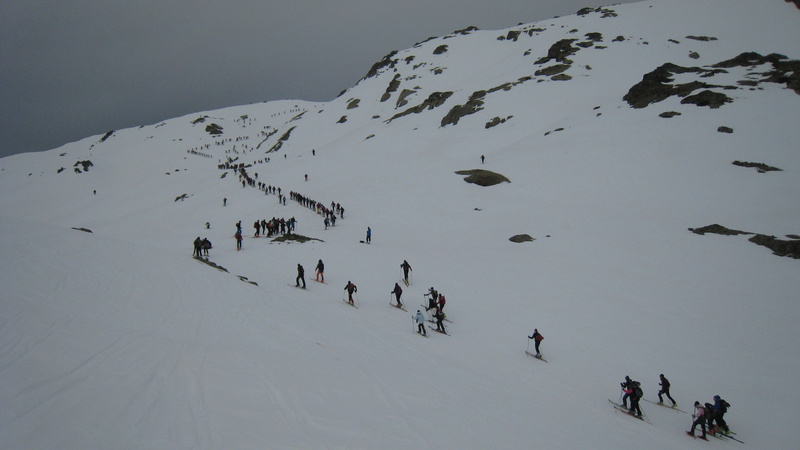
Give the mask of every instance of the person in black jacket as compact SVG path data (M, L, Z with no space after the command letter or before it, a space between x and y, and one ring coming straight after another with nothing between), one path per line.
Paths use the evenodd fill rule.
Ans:
M437 331L439 331L442 333L446 334L446 331L443 322L445 315L442 310L443 309L437 308L433 315L433 316L436 320Z
M400 299L403 291L402 290L398 283L395 283L394 290L390 293L395 294L397 302L397 307L401 308L403 305Z
M403 268L404 278L405 283L408 287L409 281L409 271L412 270L410 264L405 259L401 265L402 270Z
M353 295L354 292L357 292L357 287L350 281L348 281L348 282L344 289L348 292L348 300L350 304L354 304Z
M193 256L201 257L202 242L199 236L194 240L194 245Z
M642 398L643 394L639 381L631 381L629 388L625 390L630 399L630 405L629 412L639 417L643 416L639 404L639 400Z
M535 344L536 357L541 359L541 354L539 349L540 343L544 338L543 337L538 331L538 329L534 329L534 330L533 334L528 338L534 340Z
M620 383L622 389L625 394L622 398L622 406L627 409L627 400L630 396L631 395L627 392L632 386L633 381L631 380L629 376L626 375L625 380L624 382Z
M425 308L427 312L428 311L437 307L438 293L439 292L432 287L431 287L428 293L422 295L426 296L430 296L428 306Z
M300 287L300 282L301 280L303 284L301 288L306 289L306 283L304 277L304 269L301 264L297 263L297 272L298 274L296 280L296 287Z
M662 387L658 393L659 400L658 404L663 405L663 400L662 395L666 395L669 400L672 401L673 407L676 407L677 405L676 401L672 398L669 391L670 387L670 383L663 374L659 374L660 380L659 385Z
M322 260L320 259L316 267L316 273L315 280L324 283L324 265Z

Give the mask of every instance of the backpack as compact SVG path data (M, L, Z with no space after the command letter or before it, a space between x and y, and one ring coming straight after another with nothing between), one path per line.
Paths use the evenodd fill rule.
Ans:
M636 381L634 381L632 391L633 389L633 395L639 398L643 397L643 392L641 388L640 383Z

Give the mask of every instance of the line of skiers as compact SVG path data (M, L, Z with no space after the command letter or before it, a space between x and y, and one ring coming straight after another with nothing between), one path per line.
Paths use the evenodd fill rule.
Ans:
M712 404L707 402L703 404L696 400L694 404L695 410L693 416L694 420L691 429L688 433L694 435L695 428L699 425L702 431L702 438L706 438L706 426L709 433L714 434L720 432L727 435L730 434L730 430L724 418L725 413L731 405L718 395L713 396L714 403Z
M243 187L249 186L256 187L267 195L272 194L277 194L279 198L279 204L286 205L286 196L282 194L282 190L280 187L269 185L265 182L257 181L259 175L256 173L254 178L250 177L243 163L235 164L231 164L234 160L229 157L229 161L217 167L224 170L233 169L234 173L238 172L238 178ZM290 192L290 198L296 201L300 204L325 217L332 226L335 226L336 215L343 220L345 209L338 203L332 201L329 208L325 206L322 202L318 202L296 192ZM306 181L308 181L307 174Z
M306 285L304 275L304 269L302 265L298 263L297 268L296 287L301 287L302 289L306 289ZM315 280L324 284L324 263L320 258L315 268ZM350 281L347 284L343 289L348 292L348 301L350 304L354 304L353 294L357 291L357 286Z
M706 438L706 430L713 434L720 432L729 434L730 430L723 417L731 405L719 396L714 395L714 404L708 403L702 404L698 401L694 402L695 411L692 415L693 423L689 434L694 435L695 428L699 425L702 431L702 438ZM638 401L643 397L643 393L640 382L633 380L627 375L620 385L624 394L621 401L623 408L627 408L630 413L638 417L643 415ZM672 407L677 408L677 402L670 396L670 382L663 374L659 374L659 381L660 389L658 393L659 400L657 404L664 405L664 395L672 402ZM630 408L626 405L630 399Z
M445 296L432 287L424 296L430 296L429 302L429 306L425 308L427 312L432 309L435 311L430 315L435 319L436 330L446 334L446 329L444 323L446 316L443 310L446 303ZM303 266L298 263L297 268L296 287L306 289L305 277L305 272ZM354 306L354 301L353 294L357 292L358 288L352 281L348 281L344 288L348 295L347 302ZM403 291L399 283L395 283L394 287L390 294L394 294L399 309L404 306L401 300ZM324 263L320 258L315 268L316 275L315 280L324 283ZM426 335L424 327L425 317L419 309L416 315L411 317L420 325L418 332L421 334ZM401 267L404 271L404 279L408 280L408 271L412 270L410 265L405 259ZM538 341L537 343L537 353L538 351Z
M338 203L332 201L329 209L321 202L316 201L296 192L290 192L290 198L306 208L310 209L319 215L330 218L331 218L338 213L340 219L344 219L344 208Z
M269 221L263 220L260 221L256 220L253 225L255 230L254 237L259 237L263 232L267 238L277 234L291 234L295 229L297 220L293 217L287 220L283 218L279 219L274 218ZM243 233L241 220L236 223L236 231L234 235L236 242L236 247L237 251L242 250Z
M334 228L336 221L336 216L337 215L331 214L325 216L323 223L325 231L326 230L327 230L329 226Z
M296 226L296 220L293 216L289 219L282 218L278 219L274 217L268 221L264 219L255 221L253 227L255 230L254 237L259 237L263 233L266 237L270 237L274 235L292 233Z

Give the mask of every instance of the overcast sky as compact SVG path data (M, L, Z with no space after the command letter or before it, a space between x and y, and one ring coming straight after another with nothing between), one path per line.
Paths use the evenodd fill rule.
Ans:
M1 0L0 13L0 157L16 153L45 150L110 130L146 125L194 112L263 101L286 99L328 101L356 83L374 63L393 50L407 49L431 36L441 36L471 25L488 31L570 14L584 7L617 3L621 0L414 0L392 1L370 0L225 0L139 0L135 1L93 0Z

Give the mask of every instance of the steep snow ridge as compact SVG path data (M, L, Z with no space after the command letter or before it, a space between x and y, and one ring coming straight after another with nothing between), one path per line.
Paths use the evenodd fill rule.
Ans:
M690 417L643 402L650 426L613 411L606 399L616 400L625 374L643 382L646 398L656 400L658 373L665 373L683 410L718 393L734 405L726 419L747 448L791 448L793 420L800 415L798 344L797 260L775 256L741 236L695 235L687 229L713 224L778 236L800 233L798 127L800 96L781 84L767 83L723 91L735 101L716 109L682 103L674 96L640 109L631 108L622 98L647 73L666 63L705 68L749 50L800 59L800 10L783 1L677 0L610 6L616 18L593 12L497 30L479 30L432 39L392 55L398 62L326 103L285 100L201 112L82 140L47 152L2 158L0 167L0 253L7 263L0 275L0 447L7 448L532 448L683 448L694 443L684 436ZM277 197L241 184L234 171L217 168L227 157L245 165L249 177L326 203L340 202L347 210L334 229L323 230L322 218L291 200L279 207ZM415 336L411 317L431 285L447 295L448 335ZM318 239L303 243L251 238L253 220L296 216L300 234ZM534 73L557 62L534 64L563 39L576 39L566 82ZM485 95L482 109L443 127L442 117L475 94L526 78L530 80ZM483 168L506 175L512 182L484 188L464 182L455 170ZM412 286L403 289L407 313L387 306L404 258L413 265ZM731 85L758 68L733 68L708 79L681 73L673 81ZM229 271L216 270L189 257L194 237L208 237L214 244L209 260ZM454 92L442 105L387 122L394 115L421 103L435 92ZM546 337L542 349L548 364L523 354L534 326ZM763 162L783 170L766 174L730 164L735 160ZM348 279L358 285L359 310L341 303ZM242 252L234 250L233 224L241 219L246 236ZM307 292L292 288L298 262L306 268ZM312 282L316 260L325 261L327 285ZM379 101L397 74L402 83L387 101ZM536 240L516 245L508 237L527 232ZM92 160L88 172L74 173L73 163ZM224 128L219 137L204 130L211 122ZM367 226L373 229L373 244L361 245ZM396 105L403 89L414 89L403 106ZM276 152L266 153L291 129L291 135ZM590 32L603 36L584 47ZM486 129L495 116L508 120ZM742 445L711 440L709 446Z

